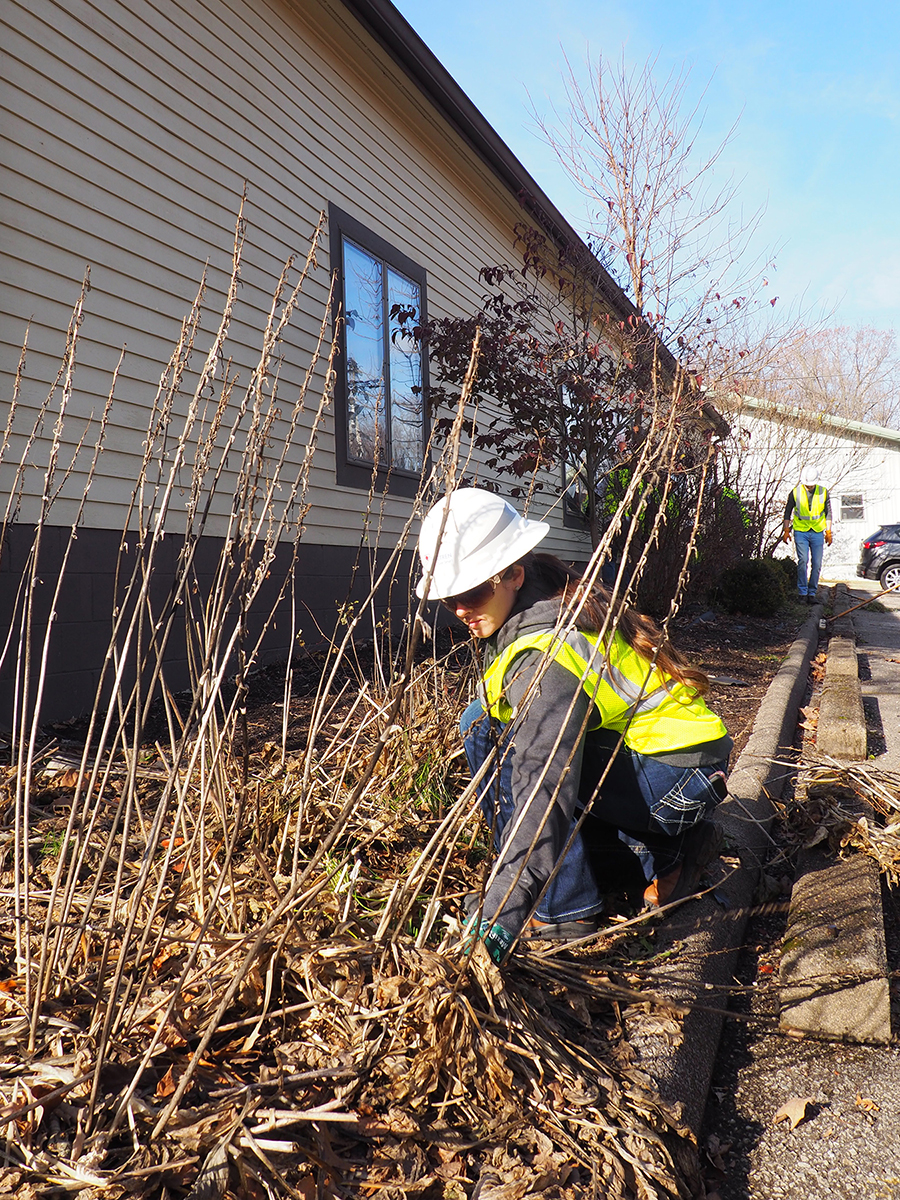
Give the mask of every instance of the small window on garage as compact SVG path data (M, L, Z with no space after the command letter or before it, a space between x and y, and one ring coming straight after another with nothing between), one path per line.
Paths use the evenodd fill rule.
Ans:
M860 494L841 495L841 521L851 520L856 521L864 519L864 511L863 496Z

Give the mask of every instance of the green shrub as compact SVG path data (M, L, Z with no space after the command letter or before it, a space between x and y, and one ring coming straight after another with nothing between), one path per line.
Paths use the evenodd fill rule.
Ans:
M768 559L751 559L739 563L723 572L718 583L716 599L728 613L740 613L753 617L770 617L776 614L783 605L788 594L785 585L786 572Z
M797 589L797 563L793 557L768 557L760 560L769 564L781 574L785 593L785 598L789 598Z

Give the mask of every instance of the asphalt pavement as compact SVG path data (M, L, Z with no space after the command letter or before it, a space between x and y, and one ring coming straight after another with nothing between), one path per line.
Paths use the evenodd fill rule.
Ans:
M885 613L871 611L868 607L859 609L851 615L855 631L863 705L870 737L869 751L876 765L892 772L900 772L900 593L893 592L880 597L878 603L889 611ZM877 594L881 589L875 582L862 580L847 581L847 588L854 604Z

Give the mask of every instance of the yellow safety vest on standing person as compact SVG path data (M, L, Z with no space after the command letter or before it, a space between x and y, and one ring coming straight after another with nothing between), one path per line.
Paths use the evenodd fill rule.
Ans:
M528 650L549 651L554 661L577 677L595 710L587 729L605 728L624 735L624 743L630 750L647 755L677 751L724 737L727 731L721 719L709 710L702 698L693 689L673 679L635 651L617 631L613 636L610 652L606 655L596 632L573 631L565 636L550 630L525 635L510 644L485 670L484 681L487 706L492 716L506 723L515 715L504 695L504 680L515 657Z
M792 516L793 528L797 531L812 531L821 532L826 528L826 517L825 512L827 497L827 491L825 487L817 485L811 490L803 485L799 485L793 490L794 508Z

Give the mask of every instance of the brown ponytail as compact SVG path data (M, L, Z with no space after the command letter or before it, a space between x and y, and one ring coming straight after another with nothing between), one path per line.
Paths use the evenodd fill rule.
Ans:
M709 690L709 679L704 672L692 666L667 642L662 641L662 632L653 620L628 606L620 604L614 614L616 628L631 648L649 661L654 661L661 671L701 696ZM558 596L565 602L571 601L582 587L582 577L555 556L538 552L531 552L518 562L525 569L525 579L514 611L521 611L539 600ZM610 609L611 595L603 584L595 583L583 602L577 620L578 627L583 630L598 631L602 629Z

